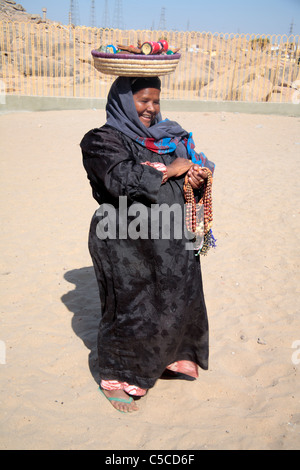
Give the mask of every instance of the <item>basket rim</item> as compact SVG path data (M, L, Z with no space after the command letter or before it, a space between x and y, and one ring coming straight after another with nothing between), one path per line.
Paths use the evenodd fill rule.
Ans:
M120 60L126 59L137 60L147 61L150 62L154 60L162 61L166 61L179 60L182 54L178 53L177 53L170 55L165 54L161 55L156 54L154 55L132 54L118 54L102 52L96 50L92 50L91 53L94 58L102 58Z

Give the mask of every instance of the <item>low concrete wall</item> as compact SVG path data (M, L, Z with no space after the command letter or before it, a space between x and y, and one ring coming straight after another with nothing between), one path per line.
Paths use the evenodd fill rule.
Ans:
M0 102L0 113L20 111L39 111L62 110L91 109L95 108L102 109L105 107L106 100L104 99L73 98L61 97L45 97L33 96L11 95L5 95Z
M264 102L254 103L230 101L198 101L176 100L162 100L161 107L163 112L168 111L208 112L236 112L250 114L269 114L293 116L300 116L300 104L286 103L268 103ZM47 97L12 95L2 95L0 102L0 113L4 113L28 111L72 110L85 109L105 109L106 99L88 98Z

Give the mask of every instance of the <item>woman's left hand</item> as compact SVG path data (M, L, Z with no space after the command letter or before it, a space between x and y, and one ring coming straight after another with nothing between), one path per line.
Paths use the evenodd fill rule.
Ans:
M187 174L188 174L188 178L191 185L193 189L198 189L203 185L205 180L207 179L207 175L203 170L202 168L197 165L193 165L189 170Z

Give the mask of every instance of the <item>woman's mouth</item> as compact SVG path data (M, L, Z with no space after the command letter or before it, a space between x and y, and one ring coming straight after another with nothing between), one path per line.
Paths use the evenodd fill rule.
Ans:
M146 115L142 115L141 118L144 123L145 124L146 124L150 125L153 119L153 116L148 114Z

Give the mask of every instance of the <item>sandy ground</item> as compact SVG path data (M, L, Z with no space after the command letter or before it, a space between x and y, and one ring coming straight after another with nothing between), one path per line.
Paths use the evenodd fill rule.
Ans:
M198 151L202 151L217 164L213 190L215 223L214 231L219 247L201 260L210 322L210 368L194 382L160 380L147 396L139 402L140 412L129 415L117 413L98 391L95 347L99 314L98 294L87 246L87 236L90 219L96 207L82 166L79 142L86 131L105 123L104 111L87 110L35 113L15 113L0 116L1 148L1 310L0 355L1 449L84 449L121 450L144 449L156 450L239 449L300 449L300 322L297 308L299 237L299 192L300 118L220 113L167 113L168 118L178 120L187 130L192 130Z

